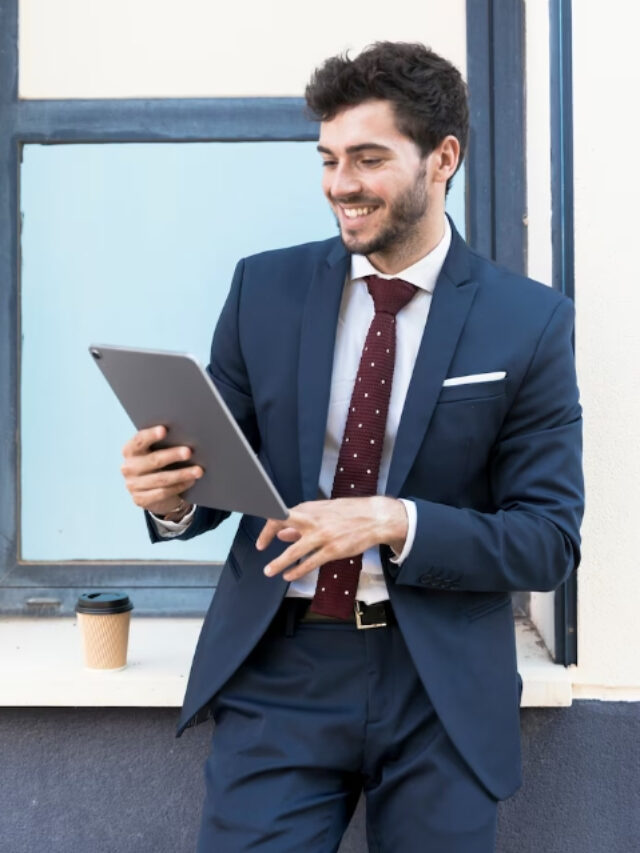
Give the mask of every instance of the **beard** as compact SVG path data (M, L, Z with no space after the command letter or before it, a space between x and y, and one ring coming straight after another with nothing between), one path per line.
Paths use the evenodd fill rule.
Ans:
M367 240L360 239L343 232L337 219L338 227L342 241L349 252L364 255L377 253L394 252L410 247L417 236L417 225L425 216L429 207L429 200L424 181L426 170L426 165L419 172L413 185L403 193L389 206L387 220L377 234ZM365 206L378 204L378 200L353 197L340 200L344 203Z

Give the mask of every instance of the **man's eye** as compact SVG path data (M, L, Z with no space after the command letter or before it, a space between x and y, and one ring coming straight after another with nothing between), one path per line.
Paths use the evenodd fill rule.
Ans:
M367 158L362 160L361 161L362 165L371 167L372 166L376 166L380 164L382 162L380 158Z
M322 162L322 166L325 167L331 167L336 165L335 161L331 160L323 160Z

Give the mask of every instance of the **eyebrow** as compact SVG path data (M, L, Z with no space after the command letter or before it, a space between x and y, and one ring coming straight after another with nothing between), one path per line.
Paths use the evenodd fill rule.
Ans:
M384 152L389 152L392 150L387 146L377 143L369 142L371 143L364 143L357 145L350 146L345 150L349 154L358 153L367 150L376 150ZM333 153L330 149L318 144L317 149L320 153L329 154Z

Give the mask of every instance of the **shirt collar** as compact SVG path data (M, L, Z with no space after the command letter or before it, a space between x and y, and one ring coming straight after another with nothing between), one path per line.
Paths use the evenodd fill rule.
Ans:
M353 254L351 260L351 269L350 280L361 279L368 275L376 275L383 279L400 278L422 289L432 293L448 252L451 241L451 228L447 217L444 216L444 234L440 242L425 256L407 268L393 275L384 274L379 272L364 255Z

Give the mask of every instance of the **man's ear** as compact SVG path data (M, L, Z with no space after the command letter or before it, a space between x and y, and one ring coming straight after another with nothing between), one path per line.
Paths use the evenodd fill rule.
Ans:
M460 144L457 138L452 135L447 135L434 151L430 154L431 166L431 180L435 183L446 183L455 173L458 165L460 154Z

